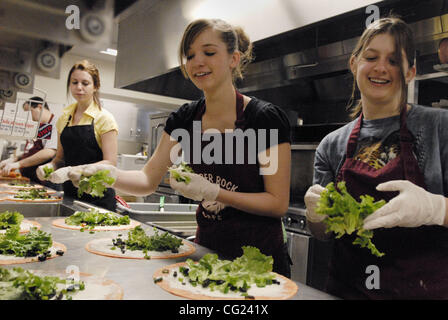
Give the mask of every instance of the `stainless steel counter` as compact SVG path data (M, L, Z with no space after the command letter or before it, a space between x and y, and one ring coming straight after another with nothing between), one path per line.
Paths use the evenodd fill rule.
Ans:
M26 215L27 219L36 221L42 225L41 230L52 233L53 240L64 244L67 248L67 252L61 257L41 262L7 266L9 268L16 266L28 269L64 272L70 266L75 266L82 272L98 275L114 281L121 286L124 292L123 299L142 300L178 300L183 298L175 296L165 291L153 282L153 273L161 267L186 260L187 258L142 260L110 258L90 253L84 247L90 240L107 237L115 237L119 234L126 234L128 231L119 231L97 232L91 234L87 231L83 232L72 230L63 229L52 226L52 221L58 218L57 216L66 216L71 214L74 209L61 203L59 210L54 210L51 217L37 217L33 215ZM298 282L299 291L293 299L307 300L312 299L334 299L334 297ZM212 251L195 243L196 252L187 257L198 261L203 255ZM142 223L143 228L149 234L153 234L153 227ZM2 202L0 206L0 213L9 207L8 203Z

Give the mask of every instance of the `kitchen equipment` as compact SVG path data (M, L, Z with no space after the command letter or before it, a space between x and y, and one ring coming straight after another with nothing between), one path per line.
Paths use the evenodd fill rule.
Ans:
M290 207L286 215L283 219L283 221L286 231L288 252L292 260L291 273L291 280L307 283L309 270L309 263L311 251L310 249L311 239L311 232L307 229L305 213L305 209L301 208L296 208Z
M151 114L149 116L150 127L149 129L148 144L148 156L151 156L154 152L157 145L161 138L165 125L166 121L171 113L165 112L161 113Z
M292 261L291 272L291 279L303 283L320 290L325 290L326 283L328 275L328 266L332 251L333 241L320 241L313 237L307 223L305 213L305 204L298 204L288 208L288 211L283 220L287 236L287 248Z
M117 207L118 211L123 214L128 214L130 218L146 223L184 238L191 237L195 235L197 227L196 218L196 210L198 205L194 204L183 204L163 203L163 205L160 203L129 203L129 209L117 203Z
M146 163L149 157L142 155L120 154L117 157L117 167L118 169L127 170L139 170L143 168Z
M294 203L303 204L304 202L303 198L308 188L312 185L314 168L314 158L317 145L315 144L293 144L291 147L291 167L290 190L290 203Z

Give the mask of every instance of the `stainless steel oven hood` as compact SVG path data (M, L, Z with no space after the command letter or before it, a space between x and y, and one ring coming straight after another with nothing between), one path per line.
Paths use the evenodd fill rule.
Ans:
M254 43L256 59L250 66L243 82L238 83L239 90L247 94L252 94L288 108L294 109L297 105L318 100L347 102L350 95L352 79L348 71L348 58L365 26L367 5L373 3L379 7L382 15L392 12L399 15L413 27L417 38L419 55L433 57L437 52L437 44L440 39L448 34L448 0L420 1L416 0L376 1L340 1L348 6L338 12L327 10L313 20L300 19L311 11L303 12L292 22L279 6L279 10L289 22L282 25L282 31L269 23L265 16L263 20L264 25L256 25L261 30L250 35ZM201 93L191 82L184 79L178 67L177 48L182 32L194 10L202 4L215 1L184 0L180 1L149 1L136 4L120 18L115 86L146 92L192 100L200 97ZM244 20L238 21L236 17L227 21L243 26L247 30ZM308 11L316 7L305 5L315 1L300 1ZM293 9L292 3L299 3L299 1L281 1L282 6L288 4ZM281 13L271 13L275 19L280 19ZM304 24L305 20L311 23ZM271 28L271 33L267 32Z
M184 80L178 68L179 64L177 56L178 46L187 23L197 18L221 18L233 24L242 26L250 36L252 41L261 41L284 34L290 31L360 8L364 10L367 5L379 2L374 0L350 0L338 1L337 7L334 0L261 0L251 1L229 0L172 0L168 1L154 0L144 0L135 4L119 17L118 48L118 54L116 62L116 71L115 86L134 90L142 91L188 99L195 99L201 94L192 84Z

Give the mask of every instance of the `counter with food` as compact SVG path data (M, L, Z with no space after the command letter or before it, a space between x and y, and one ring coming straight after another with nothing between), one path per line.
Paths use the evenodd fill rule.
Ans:
M62 278L77 276L75 280L86 279L83 290L78 295L84 299L105 299L103 298L142 300L148 299L165 300L173 300L189 298L196 299L222 299L223 286L224 281L206 279L200 286L190 281L186 283L179 278L187 278L188 270L187 266L191 266L190 279L194 271L197 279L202 271L192 267L196 261L213 261L221 266L227 262L220 260L208 249L184 239L168 234L149 225L119 215L116 221L110 216L103 218L112 221L108 227L96 227L88 222L98 219L93 211L86 212L85 217L74 213L80 208L66 199L59 203L18 203L7 201L0 202L0 212L15 210L23 213L25 219L38 225L42 235L50 234L54 247L57 243L61 248L56 256L48 254L47 258L38 259L26 263L1 265L1 269L7 269L11 272L20 272L13 268L19 267L25 270L33 270L48 275L58 275ZM276 299L335 299L332 296L303 284L280 277L272 277L267 273L263 279L255 275L256 280L271 285L260 292L260 297ZM162 240L178 246L171 251L153 252L152 246ZM243 294L247 288L241 288L236 292L229 292L229 298L253 298L252 292L257 293L259 288L252 286L256 289ZM247 256L232 264L240 266L246 264L251 255L257 255L257 248L247 250ZM208 286L212 283L216 291L208 296L204 283ZM146 246L143 252L131 251L133 247ZM286 296L279 292L284 286L288 292ZM236 291L229 284L230 291ZM1 271L0 273L0 290L1 286ZM269 257L263 257L267 262ZM51 210L46 210L47 205Z

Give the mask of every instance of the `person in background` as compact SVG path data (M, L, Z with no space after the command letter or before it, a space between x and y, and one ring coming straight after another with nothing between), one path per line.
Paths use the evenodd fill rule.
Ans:
M193 131L205 137L204 131L211 129L224 140L226 134L239 128L245 132L264 130L278 133L278 140L268 140L264 148L251 152L247 142L240 153L234 153L229 164L221 164L216 161L206 163L202 156L209 146L210 141L203 141L198 150L194 150L195 143L181 143L182 151L191 155L190 159L186 159L195 173L185 174L192 180L187 184L170 179L171 186L186 197L200 202L196 215L198 226L195 242L216 251L224 258L235 258L243 253L241 247L246 245L258 247L262 253L273 257L274 271L290 276L290 266L283 233L281 219L287 211L289 201L290 163L291 159L289 122L284 112L278 107L256 98L242 95L235 88L235 80L242 77L242 70L252 59L252 46L250 40L241 28L236 28L221 20L200 20L188 24L181 43L179 56L183 73L204 93L204 98L182 106L168 118L164 132L154 153L141 171L123 171L107 165L94 165L83 167L83 174L88 175L102 169L109 169L117 178L114 188L133 195L148 195L156 190L167 170L175 162L169 154L180 146L176 136L176 129L183 129L193 138ZM270 174L261 175L260 170L274 164L277 169ZM228 151L223 144L216 149L223 160ZM70 176L73 182L79 181L79 174L75 172ZM261 163L261 156L271 155L270 161ZM236 162L236 157L245 157L241 164ZM252 163L247 159L251 156L257 160ZM201 158L198 162L192 161L191 157Z
M17 157L14 156L4 161L0 162L0 167L2 175L6 176L13 170L19 170L22 176L28 177L31 181L39 183L55 189L60 189L60 186L52 184L47 181L41 181L36 174L36 170L39 165L47 163L56 155L57 141L56 119L49 109L48 104L40 97L35 97L29 98L23 105L23 110L31 112L32 121L39 121L39 116L41 124L48 124L52 127L47 127L50 133L46 138L27 141L24 153Z
M399 18L387 17L372 23L363 33L350 59L350 68L354 77L354 90L359 89L361 97L352 114L355 120L326 136L316 150L314 180L315 185L311 186L305 196L309 224L314 236L324 239L331 235L325 234L324 216L315 212L323 188L330 182L345 181L349 193L359 200L360 196L366 194L373 196L376 200L385 199L387 203L364 220L363 228L375 232L372 241L385 256L379 258L370 254L369 250L351 244L355 237L347 236L334 240L333 255L331 259L327 291L339 297L350 299L448 299L448 217L446 204L448 193L448 112L443 110L407 103L407 85L416 75L414 39L410 27ZM368 266L377 266L379 284L375 287L367 286Z
M115 191L111 188L107 189L102 198L94 197L85 193L79 199L77 195L77 189L68 178L68 172L75 166L97 163L116 165L117 157L117 142L118 126L112 114L103 108L99 99L100 79L99 72L95 65L86 60L82 60L74 65L69 72L67 80L67 95L69 91L76 101L64 109L62 115L57 121L56 125L59 135L57 152L55 158L48 164L38 167L37 172L38 177L43 181L45 176L43 168L47 166L56 170L47 178L54 183L63 183L64 196L72 197L112 211L116 209Z
M448 64L448 38L443 38L439 43L438 54L439 60L441 64Z

